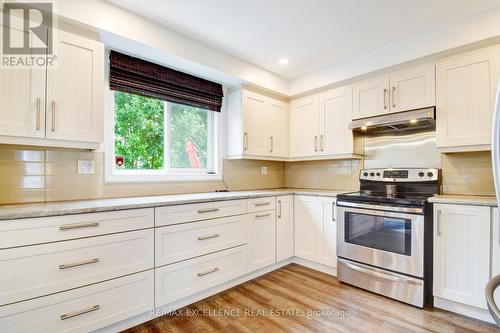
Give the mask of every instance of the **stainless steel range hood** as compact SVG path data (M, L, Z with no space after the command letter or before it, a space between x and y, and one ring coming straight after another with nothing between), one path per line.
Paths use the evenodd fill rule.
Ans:
M435 127L435 108L432 107L427 108L383 115L355 120L349 126L352 130L356 132L377 134L382 133L418 130L421 129L427 129Z

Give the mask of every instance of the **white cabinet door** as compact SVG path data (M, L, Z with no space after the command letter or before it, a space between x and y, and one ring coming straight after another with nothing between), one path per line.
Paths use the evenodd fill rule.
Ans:
M28 69L17 68L5 69L0 69L0 135L11 136L17 136L41 138L45 137L45 68L26 68ZM23 38L25 33L17 29L18 33L11 33L11 38Z
M353 110L352 119L358 119L384 114L389 112L389 76L384 76L354 84L353 87Z
M272 264L276 262L276 219L275 210L270 211L258 212L250 214L249 229L249 237L248 270L251 271L257 270Z
M486 304L484 292L490 273L490 207L443 204L436 204L434 210L434 295L453 301L481 308L486 308Z
M46 137L52 139L67 140L87 142L101 142L103 134L103 116L104 102L103 98L104 88L104 49L101 43L69 33L62 31L57 31L57 38L54 42L58 58L55 68L49 68L47 72L47 116Z
M435 105L435 70L434 65L427 65L425 66L417 67L391 74L390 77L390 112L399 112L427 107Z
M353 153L353 136L352 132L349 128L349 124L352 119L352 86L346 86L340 88L334 89L320 94L320 118L320 155L347 154Z
M287 103L277 100L269 98L268 101L268 117L269 135L271 143L271 155L278 157L288 157L288 108Z
M318 244L320 232L322 228L320 221L321 220L316 197L310 196L294 196L294 212L295 236L294 234L295 242L295 256L309 260L316 261L318 257Z
M436 71L436 143L438 148L478 145L490 146L491 136L492 113L497 82L500 54L497 48L489 48L447 59L437 64Z
M280 196L276 198L277 202L276 235L276 253L277 261L288 259L294 255L294 230L293 195L288 195L286 196Z
M290 128L290 153L291 157L298 157L313 156L319 153L319 95L313 95L302 98L293 101L290 106L291 111Z
M334 198L326 197L319 197L318 201L322 215L322 230L320 230L320 236L318 244L319 246L318 252L319 256L319 263L333 267L337 266L336 240L337 234L337 225L335 219L336 202Z
M244 129L244 153L252 155L271 155L271 150L270 139L268 135L267 101L265 96L248 91L243 91Z
M500 275L500 229L499 212L498 208L493 208L492 211L492 277L497 276L495 275ZM500 287L495 292L495 300L497 305L500 305Z

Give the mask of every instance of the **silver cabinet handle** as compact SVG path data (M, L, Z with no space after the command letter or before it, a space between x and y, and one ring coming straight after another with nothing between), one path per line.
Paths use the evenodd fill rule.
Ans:
M75 312L72 313L62 314L60 317L61 320L65 320L70 318L78 316L91 312L96 311L100 309L100 305L94 305L95 306Z
M59 269L61 269L61 270L75 267L82 266L90 264L98 263L99 261L99 259L97 258L93 258L93 259L82 261L77 262L68 264L65 264L59 265Z
M244 150L247 150L248 148L248 133L246 132L244 132L243 142L243 146Z
M215 212L219 211L219 208L214 208L214 209L198 210L197 213L199 214L208 213Z
M56 122L55 118L56 108L56 102L54 99L51 104L52 112L52 118L51 131L54 132L56 128Z
M270 151L272 154L273 150L273 136L270 136Z
M396 88L394 85L392 88L392 107L394 108L396 107L395 94Z
M387 89L385 88L384 87L383 93L383 97L384 109L387 109L386 98L387 93Z
M281 218L282 217L281 206L282 205L281 200L278 200L278 218Z
M320 150L323 151L324 149L324 138L323 140L324 136L322 135L320 135Z
M218 267L216 267L212 269L204 272L201 272L197 273L197 276L200 277L214 273L220 270Z
M41 109L40 111L41 100L42 99L38 98L36 100L36 130L40 130L41 126L40 121L41 123L41 113L40 115Z
M441 236L441 227L440 223L441 217L441 210L437 210L437 215L436 226L437 236Z
M197 238L200 241L209 239L216 238L220 236L220 234L212 234L214 235L201 236Z
M70 224L59 226L59 230L64 231L64 230L68 230L93 227L97 227L101 224L98 222L92 222L90 223L78 223Z
M263 202L261 203L255 203L254 205L255 207L266 206L272 204L269 202Z
M269 216L272 214L268 213L267 214L257 215L255 215L256 218L260 218Z
M317 142L317 136L318 135L314 136L314 151L316 152L318 151Z
M332 221L334 222L336 221L335 212L336 210L335 209L336 203L334 202L332 202Z

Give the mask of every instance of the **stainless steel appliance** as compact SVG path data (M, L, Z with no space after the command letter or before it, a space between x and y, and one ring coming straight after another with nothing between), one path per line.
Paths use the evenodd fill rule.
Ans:
M384 133L408 131L420 130L424 129L435 128L435 108L432 107L427 108L388 114L355 120L349 126L352 130L364 133Z
M422 308L430 297L432 289L432 206L426 199L439 192L439 169L407 168L405 169L365 169L360 172L360 191L337 195L337 249L338 259L337 272L339 280Z

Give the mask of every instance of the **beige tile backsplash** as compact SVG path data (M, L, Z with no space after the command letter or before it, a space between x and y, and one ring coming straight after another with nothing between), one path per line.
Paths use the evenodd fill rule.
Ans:
M283 162L264 162L260 161L224 160L224 181L198 182L181 182L115 183L104 183L104 154L100 152L92 152L64 149L50 149L20 146L0 145L0 204L88 199L111 197L139 196L184 193L207 192L227 188L231 190L242 190L285 187L285 170ZM80 158L94 160L94 175L77 175L77 162ZM261 175L261 166L268 166L268 175Z
M358 176L364 162L358 160L334 160L295 162L290 163L252 160L224 160L224 181L197 182L141 183L104 183L104 157L102 152L93 152L20 146L0 145L0 204L101 198L203 192L215 191L219 189L244 190L287 187L320 189L355 190L359 188ZM443 194L494 195L494 188L490 152L442 154ZM93 159L95 164L95 173L91 175L77 175L77 159ZM261 166L268 166L268 175L261 175Z

